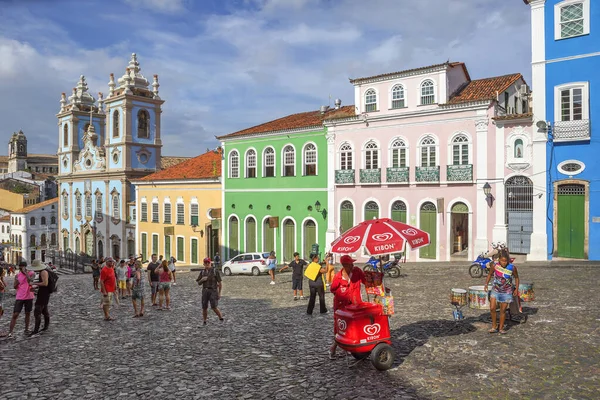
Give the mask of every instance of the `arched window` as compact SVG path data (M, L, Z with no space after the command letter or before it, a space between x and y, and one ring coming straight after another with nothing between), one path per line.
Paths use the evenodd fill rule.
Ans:
M377 95L375 90L374 89L370 89L365 92L365 111L367 112L376 111L377 109Z
M309 142L304 148L304 176L315 176L317 173L317 150L315 145Z
M263 157L263 162L264 168L263 177L275 177L275 152L272 147L268 147L264 150Z
M46 217L42 216L41 219L41 225L47 225Z
M255 178L256 176L256 167L257 162L256 155L256 151L252 149L251 149L246 152L246 162L245 160L246 168L246 178Z
M30 238L30 245L31 247L35 247L36 245L36 237L35 235L31 235Z
M283 176L295 176L295 151L293 147L289 145L284 148L284 165Z
M172 216L172 209L171 204L169 199L168 203L166 200L163 206L163 210L164 222L166 224L171 224Z
M36 224L36 222L35 217L30 217L30 224L31 226L35 226Z
M340 234L345 232L354 226L354 210L353 205L350 201L346 200L347 201L343 201L340 207Z
M39 243L43 246L44 246L48 243L45 242L47 242L47 238L46 234L42 234L41 237L41 243Z
M95 219L101 221L102 219L102 197L102 193L97 192L96 195L96 202Z
M391 168L407 167L406 152L406 145L403 139L397 139L392 142L391 149Z
M57 217L53 216L51 218L51 225L57 224L56 223L56 218Z
M119 137L120 135L120 130L119 132L120 127L120 123L119 118L120 120L120 114L118 110L115 110L113 113L113 138Z
M393 109L402 108L406 107L405 98L405 93L403 85L395 85L392 89L392 107Z
M379 148L376 142L371 141L366 144L365 149L365 169L375 169L379 168Z
M68 130L68 125L66 122L63 126L63 146L67 147L69 145Z
M63 211L63 216L65 219L68 218L69 214L69 210L70 208L68 200L68 194L65 192L62 193L62 197L63 203L62 201Z
M514 143L514 158L523 158L523 140L521 139L516 139Z
M434 137L428 136L422 139L420 146L421 148L421 167L432 167L436 166L436 143Z
M117 219L121 218L120 217L120 210L119 195L118 193L114 193L112 197L112 208L113 206L112 213L112 218Z
M86 193L85 196L85 208L86 218L91 218L92 216L92 202L91 193Z
M340 148L340 169L343 170L349 170L353 169L353 150L351 145L347 143L344 143Z
M238 152L234 150L234 151L230 152L230 178L238 178L239 176L239 154Z
M421 85L420 89L421 95L420 97L421 101L420 105L427 105L434 104L435 102L435 98L434 85L433 81L429 80L425 80Z
M453 165L465 165L469 164L469 157L468 140L467 136L461 134L456 136L453 140L452 150L453 154Z
M150 117L148 111L143 109L139 110L137 115L138 129L138 138L149 138L150 128L149 130L150 121Z
M56 233L51 233L51 236L50 245L55 246L56 246L57 242L57 238Z
M370 201L365 204L364 213L364 220L366 221L374 219L379 218L379 208L378 204L374 201Z

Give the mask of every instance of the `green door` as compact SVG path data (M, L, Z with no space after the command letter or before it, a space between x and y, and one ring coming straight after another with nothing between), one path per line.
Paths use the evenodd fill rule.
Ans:
M275 235L274 233L275 229L270 227L269 220L270 219L266 218L263 225L263 235L264 239L263 246L263 251L266 252L270 252L275 250Z
M194 264L198 264L198 241L196 238L192 238L191 241L191 263Z
M341 220L340 229L340 234L345 232L354 226L354 211L352 203L349 201L345 201L341 204L340 213L340 222Z
M141 250L142 260L143 262L147 260L147 235L146 233L142 233L141 236Z
M558 187L557 204L557 256L561 257L581 259L585 258L584 244L585 238L585 187L581 185L568 184L570 185L562 185Z
M169 260L171 256L171 237L169 236L165 236L165 259Z
M178 237L177 240L177 260L180 262L184 261L184 238L182 237Z
M303 254L305 260L309 260L310 255L312 252L312 246L317 243L316 232L316 226L315 221L309 220L305 222L304 229L304 256Z
M238 242L238 219L235 217L231 217L229 224L229 258L233 258L237 255L239 251Z
M402 201L395 201L392 206L391 219L394 221L406 223L407 219L406 212L406 206L404 202Z
M158 250L158 246L159 236L157 235L152 235L152 253L158 255L159 251Z
M379 218L379 208L378 204L372 201L369 201L365 206L365 214L364 212L365 217L364 220L366 221Z
M278 262L290 262L293 258L293 254L295 251L295 224L291 219L287 219L284 224L284 248L283 259Z
M246 221L246 245L245 252L256 252L256 220L250 216Z
M425 231L430 234L430 242L429 246L424 247L419 250L421 258L430 259L436 259L436 239L437 233L436 229L437 225L437 212L436 208L434 204L430 202L427 202L422 205L420 212L420 229Z

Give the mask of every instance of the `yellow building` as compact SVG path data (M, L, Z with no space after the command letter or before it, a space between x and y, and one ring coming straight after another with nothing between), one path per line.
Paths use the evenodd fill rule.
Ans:
M135 181L136 198L135 205L130 212L131 219L135 224L136 239L135 254L141 254L144 261L150 259L151 254L163 255L167 259L171 256L175 257L180 265L200 265L205 257L213 257L219 250L219 233L221 218L221 153L210 151L204 154Z
M29 194L14 193L10 191L4 189L0 189L0 212L1 214L1 210L8 211L14 211L37 203L38 198L33 196L30 198Z

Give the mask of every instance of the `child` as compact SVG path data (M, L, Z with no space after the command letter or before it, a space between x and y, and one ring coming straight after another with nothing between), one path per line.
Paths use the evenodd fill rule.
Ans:
M487 292L489 283L493 275L493 284L490 299L490 307L492 322L492 326L488 333L498 333L503 334L507 333L504 328L506 314L506 310L513 300L513 296L518 296L519 277L517 269L514 265L509 263L510 257L506 249L499 250L499 260L491 267L483 290ZM497 318L496 311L498 301L500 304L500 314L499 323L497 326Z
M125 265L125 261L121 260L118 267L116 269L116 273L118 285L119 293L122 299L126 298L125 297L126 292L127 288L127 269Z

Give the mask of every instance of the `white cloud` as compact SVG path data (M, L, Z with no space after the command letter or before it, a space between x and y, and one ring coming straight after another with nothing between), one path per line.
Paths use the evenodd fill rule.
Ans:
M176 13L184 10L184 0L123 0L128 4L135 8L139 7L148 9L155 12L161 13Z

